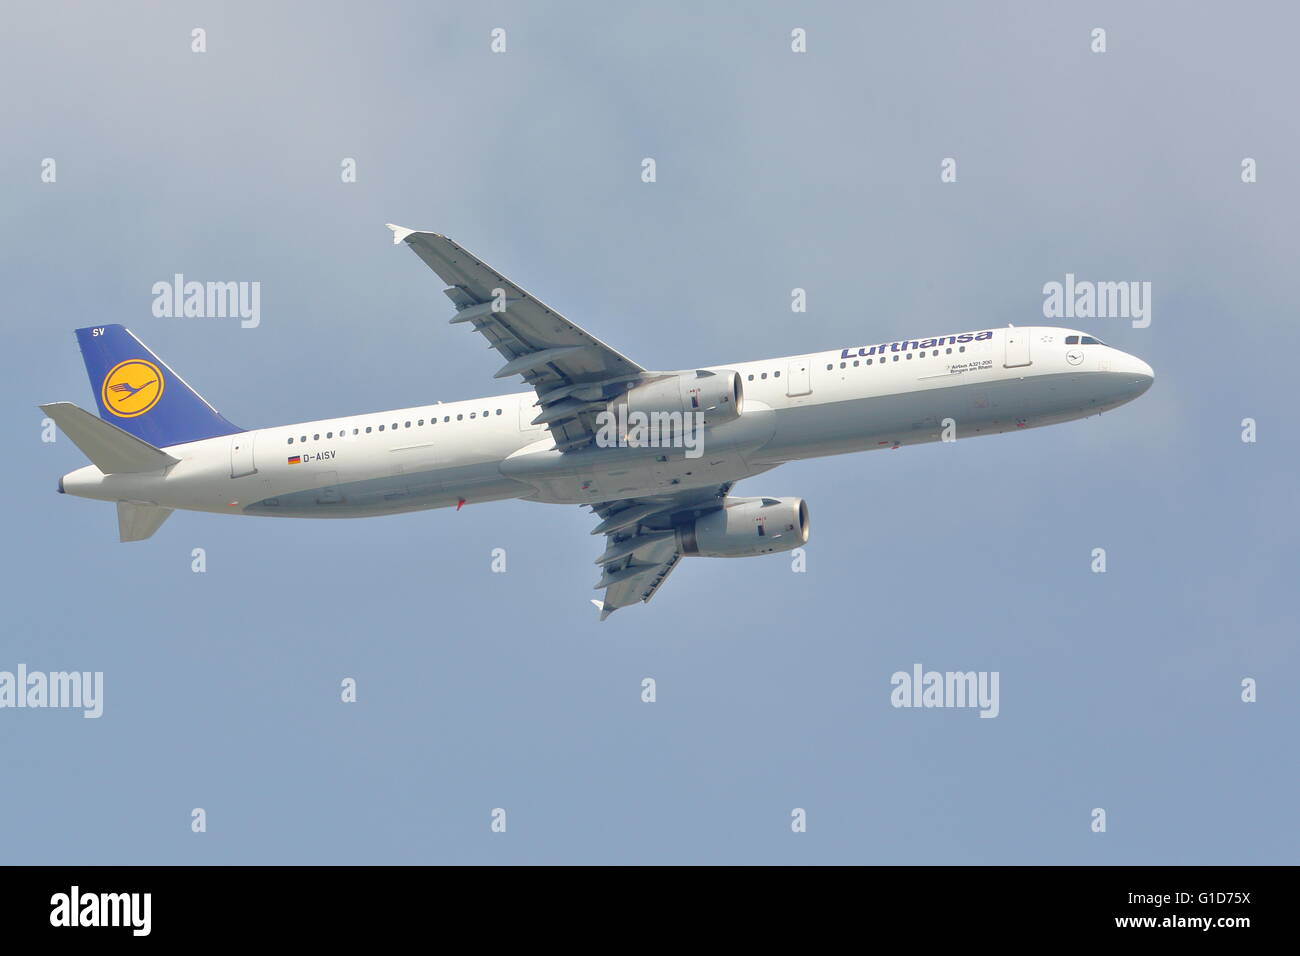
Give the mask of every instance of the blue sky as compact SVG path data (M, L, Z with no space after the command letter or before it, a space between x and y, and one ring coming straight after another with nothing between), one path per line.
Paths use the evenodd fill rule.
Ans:
M1295 551L1294 270L1297 211L1294 38L1300 19L1292 6L939 4L852 9L837 4L480 5L192 4L181 7L25 5L0 41L7 137L0 159L6 373L0 381L11 480L0 669L104 671L104 714L0 709L0 863L1296 863ZM71 330L100 321L125 323L236 424L253 427L494 393L494 355L450 317L439 281L382 227L386 221L445 233L602 339L650 369L709 365L1042 319L1042 284L1065 277L1152 282L1152 325L1095 319L1094 333L1155 367L1153 390L1113 414L1028 433L789 465L739 485L739 493L804 496L813 515L807 573L791 574L789 557L686 562L652 603L596 622L591 519L581 509L515 502L360 521L314 522L177 514L147 543L119 545L111 506L54 495L56 477L85 463L68 439L43 444L38 401L93 402ZM929 669L999 671L1001 715L890 707L890 674L919 662ZM262 283L262 323L153 317L150 287L174 275ZM358 703L338 701L343 677L358 681ZM808 289L808 313L790 312L793 287ZM1093 27L1107 29L1107 53L1088 51ZM959 181L940 184L939 161L952 156ZM489 832L492 808L507 809L507 833ZM792 28L807 29L808 53L790 52ZM1241 183L1242 158L1258 161L1258 183ZM190 52L192 28L207 29L207 53ZM492 28L506 29L507 53L489 52ZM208 832L190 832L192 808L207 810ZM808 832L791 833L793 807L807 809ZM1107 833L1090 831L1092 808L1107 809ZM357 183L339 182L344 157L357 160ZM1107 549L1107 573L1090 572L1093 548ZM1258 420L1258 442L1240 441L1244 417ZM207 573L191 573L191 549L206 549ZM1245 677L1258 680L1258 702L1239 700ZM508 573L490 573L496 547L507 549ZM645 156L656 158L658 182L640 182ZM657 702L640 701L642 678L657 680ZM43 158L57 160L57 182L40 182Z

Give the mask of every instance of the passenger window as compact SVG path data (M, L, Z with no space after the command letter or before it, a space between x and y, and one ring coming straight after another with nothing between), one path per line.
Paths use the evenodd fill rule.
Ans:
M965 353L966 349L964 345L960 346L959 347L959 352Z
M291 436L288 439L288 444L293 444L294 440Z
M502 409L498 408L495 414L499 416L502 414Z
M333 437L333 433L332 431L327 433L326 437L327 439L331 439Z
M300 437L300 442L305 442L308 438L304 435Z
M950 354L953 352L952 351L951 347L947 347L945 350L945 354Z
M833 366L832 364L828 364L826 368L828 369L826 370L833 370ZM752 376L749 377L752 379Z
M781 371L777 371L775 372L774 373L774 378L779 378L781 373L779 372ZM856 361L855 363L855 367L857 365Z
M462 414L457 414L456 419L458 421L462 421L464 417L462 412Z
M1065 345L1075 345L1079 344L1079 335L1070 335L1065 338Z
M912 352L911 354L910 352L906 354L906 359L910 361L913 357Z
M847 366L847 362L841 362L840 364L840 368L844 370Z
M365 429L365 433L369 435L372 431L372 427L370 426L366 426Z
M766 380L768 376L766 372L762 373L761 374L761 379Z
M754 376L752 373L748 375L748 379L749 381L753 381L754 380Z
M855 367L859 367L860 363L858 359L853 361L853 366Z
M382 425L378 426L378 430L382 432L383 431L385 430L385 426L381 424Z
M869 366L873 364L873 359L869 358L868 357L865 364Z
M895 354L892 358L895 362L899 361L899 356Z
M320 439L320 437L319 433L313 435L313 440L316 441Z
M443 420L444 422L445 423L450 421L450 416L444 416Z
M359 429L358 428L354 428L352 432L353 435L357 435L359 433Z

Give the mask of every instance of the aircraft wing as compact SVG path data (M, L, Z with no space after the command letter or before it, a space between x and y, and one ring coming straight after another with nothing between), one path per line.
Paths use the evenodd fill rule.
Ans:
M580 328L444 236L389 224L395 243L405 242L448 286L445 292L458 310L451 323L469 322L506 361L494 377L503 378L519 374L539 395L539 416L534 423L547 425L562 452L588 444L597 432L594 416L605 399L624 390L628 382L638 380L643 368Z
M595 588L605 590L604 601L593 601L600 610L602 621L619 608L650 600L681 560L674 524L681 517L698 515L718 509L734 483L728 482L718 486L670 495L623 499L596 504L592 508L603 520L591 533L606 535L606 549L595 563L601 566L603 573Z

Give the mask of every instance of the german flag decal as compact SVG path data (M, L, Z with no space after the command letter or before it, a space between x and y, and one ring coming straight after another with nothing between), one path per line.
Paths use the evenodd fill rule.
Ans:
M289 465L299 464L303 461L300 455L288 457L287 462Z

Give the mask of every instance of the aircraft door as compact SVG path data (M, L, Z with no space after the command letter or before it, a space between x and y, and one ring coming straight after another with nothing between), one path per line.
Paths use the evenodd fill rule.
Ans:
M1031 364L1030 349L1029 329L1011 327L1005 331L1005 355L1004 366L1009 368L1014 367L1027 366Z
M254 442L255 432L250 431L237 434L232 438L231 449L231 478L237 478L255 474L257 470L254 459Z
M787 374L787 396L793 397L811 394L810 373L810 361L805 358L791 360L788 364Z

